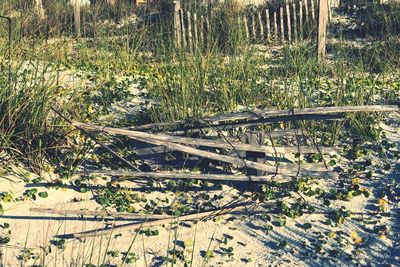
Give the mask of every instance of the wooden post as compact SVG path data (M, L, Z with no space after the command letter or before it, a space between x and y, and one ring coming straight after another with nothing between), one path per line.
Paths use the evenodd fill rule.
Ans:
M246 143L250 144L259 145L264 145L265 136L263 132L259 132L261 133L250 133L246 134ZM246 159L249 160L264 164L265 162L266 154L262 152L246 152ZM252 168L248 168L247 171L247 175L252 175L261 176L265 175L265 171L250 169Z
M80 28L81 23L80 10L80 5L79 0L74 0L74 23L75 35L78 39L81 35Z
M326 55L326 38L327 32L328 16L328 0L319 0L318 31L318 42L317 50L318 61L322 63L325 59Z
M174 0L174 43L175 47L180 48L181 46L182 36L180 18L179 14L180 6L180 0L176 0L175 2Z
M270 18L269 11L270 10L266 9L266 24L267 38L269 41L271 32L270 22Z
M287 32L289 44L291 41L291 23L290 6L288 0L286 3L286 8L287 24Z

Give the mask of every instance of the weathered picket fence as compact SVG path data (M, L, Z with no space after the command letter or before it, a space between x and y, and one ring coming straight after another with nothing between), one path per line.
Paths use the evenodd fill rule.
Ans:
M315 35L318 23L318 0L303 0L283 1L266 2L262 5L250 6L235 16L236 23L230 26L235 27L239 32L242 39L249 43L269 43L276 44L291 43L308 39ZM176 46L191 49L197 44L205 44L208 36L213 30L218 18L214 16L213 7L202 10L191 11L182 6L180 1L174 1L174 37ZM329 0L329 12L331 15L331 8L339 6L339 0Z

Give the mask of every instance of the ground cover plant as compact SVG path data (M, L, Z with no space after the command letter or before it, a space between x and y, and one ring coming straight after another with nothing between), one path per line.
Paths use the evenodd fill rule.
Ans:
M69 124L69 120L123 128L185 120L189 124L196 119L231 112L262 109L290 110L315 107L397 104L400 96L398 14L399 7L396 2L380 3L359 1L344 4L333 11L328 38L328 59L321 64L316 57L315 37L293 44L256 43L246 40L242 30L237 27L237 17L256 8L229 1L214 5L213 29L203 43L199 43L191 50L174 46L171 12L173 8L171 1L160 1L152 5L134 6L132 1L118 1L115 6L103 0L82 8L81 36L77 38L72 5L66 1L42 1L47 16L39 18L32 1L9 1L0 4L0 15L10 16L13 20L11 62L8 61L6 22L0 23L0 265L45 266L158 266L327 265L399 265L399 188L398 169L399 117L396 112L389 114L376 113L350 114L341 120L323 121L291 121L230 129L186 132L186 137L237 139L248 131L264 131L268 137L264 144L273 147L307 145L318 147L339 147L339 153L291 153L285 160L306 164L317 163L338 171L339 178L300 177L257 183L188 179L119 181L116 175L91 174L87 169L143 171L179 170L184 173L224 173L245 174L245 168L163 149L143 155L146 146L125 137L78 130ZM214 214L203 221L183 220L184 216L217 209L236 204L245 204L245 209L226 214ZM115 226L115 230L104 236L100 230L91 237L71 238L70 234ZM147 226L140 216L151 220L151 216L174 216L167 224ZM191 11L207 12L209 8L193 1L183 3ZM137 229L118 231L118 225L140 222ZM294 132L295 135L272 137L279 131ZM104 149L105 143L114 153ZM174 131L173 127L167 128L162 131Z

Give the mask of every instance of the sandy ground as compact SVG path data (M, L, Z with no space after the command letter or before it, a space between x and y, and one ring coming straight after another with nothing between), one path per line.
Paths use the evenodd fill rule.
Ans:
M400 264L399 237L399 224L400 220L399 203L388 203L386 210L390 216L357 215L335 228L335 237L326 239L325 249L337 247L337 243L343 243L344 256L335 258L326 253L318 253L315 249L316 240L333 229L324 224L326 217L318 212L293 219L288 218L286 226L280 228L273 223L278 219L271 214L272 224L265 218L266 212L256 215L227 215L220 219L196 223L189 222L172 229L166 226L152 227L160 232L157 236L137 235L134 231L126 230L110 235L79 239L67 239L61 247L57 248L57 236L101 228L114 221L88 220L72 215L68 215L69 211L76 211L81 209L93 211L100 210L101 206L94 201L92 192L82 193L78 192L71 186L55 189L23 182L23 176L14 173L0 178L0 192L10 192L14 196L21 196L26 189L38 188L38 192L48 191L48 198L38 197L36 201L26 200L4 204L5 213L0 218L0 236L10 236L10 243L0 246L2 266L83 266L90 263L96 266L105 263L115 266L123 265L123 256L125 252L135 253L137 257L136 266L162 266L169 250L179 251L187 261L193 257L193 266L318 266L365 265L373 266L382 265L395 266ZM372 194L370 198L358 197L348 201L335 201L334 208L344 206L353 212L375 212L377 208L377 200L387 178L398 180L399 164L389 173L375 175L363 184ZM387 133L388 139L400 143L400 131L392 124L400 118L392 117L387 124L381 125ZM132 183L124 183L125 186L137 188L139 194L146 194L146 197L154 199L175 198L175 194L157 192L143 193L139 186ZM384 238L370 232L372 225L365 224L369 220L377 220L388 227L388 232ZM208 193L236 196L240 193L225 185L222 190ZM65 214L39 213L30 210L38 207L65 211ZM328 188L337 181L318 180L318 185ZM363 240L359 245L354 243L354 232ZM313 228L306 230L300 226L310 222ZM125 224L130 222L115 220L116 225ZM265 225L274 225L272 230L266 231ZM178 260L176 266L184 266L184 261ZM311 203L315 202L315 198L306 198ZM10 227L4 230L4 223L8 223ZM349 259L348 255L354 255L353 259ZM50 176L45 179L51 183ZM25 256L25 261L20 259Z

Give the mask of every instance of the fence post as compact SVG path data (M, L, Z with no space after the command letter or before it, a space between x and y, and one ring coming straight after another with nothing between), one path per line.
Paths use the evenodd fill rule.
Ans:
M319 0L319 4L318 9L319 9L318 22L318 38L317 53L318 61L321 62L325 60L326 52L326 37L327 33L328 15L329 17L328 10L328 1L326 0Z
M80 9L80 5L79 0L74 0L74 24L75 34L78 39L81 35L80 29L81 21L80 13L81 13Z

